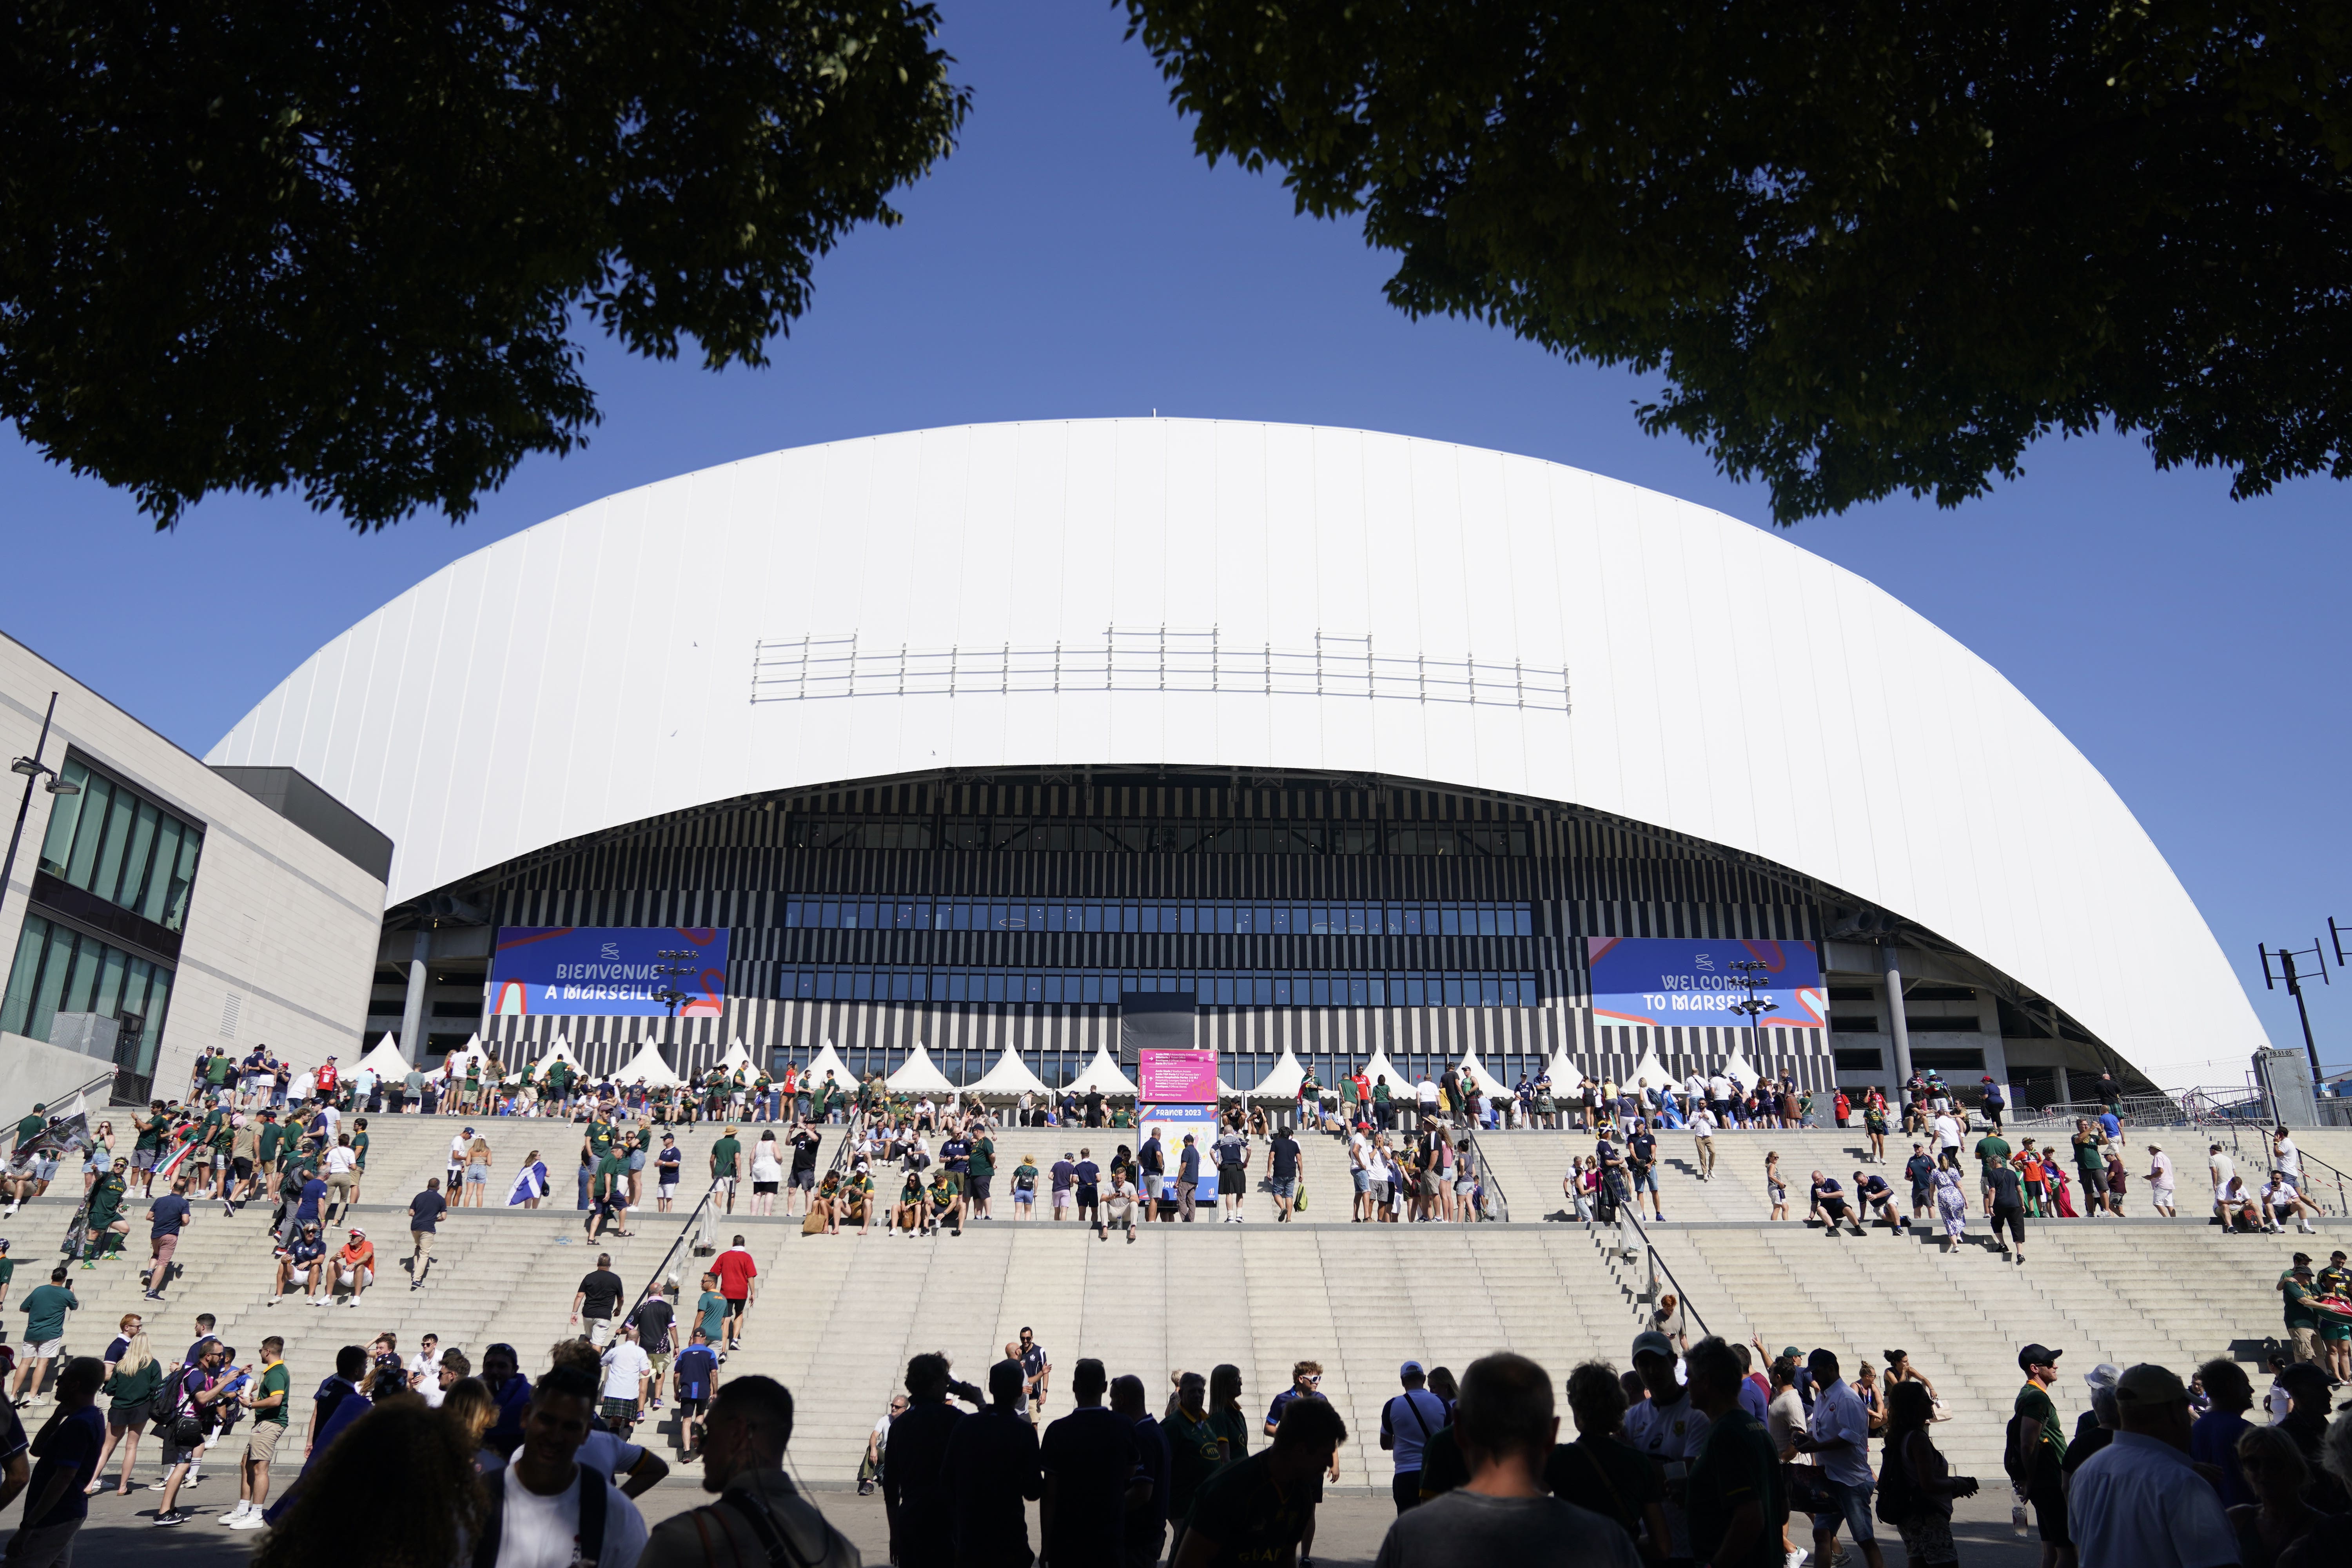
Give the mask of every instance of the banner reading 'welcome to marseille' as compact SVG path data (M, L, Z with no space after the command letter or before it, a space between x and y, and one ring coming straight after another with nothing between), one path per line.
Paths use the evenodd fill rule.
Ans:
M1594 1015L1601 1020L1673 1026L1746 1026L1748 1018L1734 1007L1749 995L1738 963L1762 963L1758 998L1777 1005L1762 1016L1766 1027L1825 1028L1827 1003L1816 948L1811 942L1741 941L1696 941L1676 939L1592 938L1587 940Z
M492 970L494 1016L553 1015L665 1016L671 1011L663 992L685 993L676 1010L679 1017L718 1017L724 1012L729 932L721 928L500 928Z

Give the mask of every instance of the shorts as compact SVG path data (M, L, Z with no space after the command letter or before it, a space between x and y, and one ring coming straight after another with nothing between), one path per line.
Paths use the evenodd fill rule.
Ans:
M2024 1239L2023 1213L2020 1207L1996 1205L1990 1213L1990 1226L1996 1240L2004 1225L2010 1229L2015 1245L2021 1247Z
M470 1186L486 1186L488 1175L488 1169L487 1165L474 1164L467 1167L465 1177L466 1184Z
M144 1148L139 1148L132 1151L131 1157L131 1168L136 1171L150 1171L154 1168L157 1159L157 1150Z
M47 1342L28 1343L24 1347L25 1359L36 1361L56 1357L62 1350L65 1342L62 1336Z
M107 1413L108 1430L116 1434L142 1428L152 1417L151 1404L143 1401L128 1406L110 1409Z
M661 1200L667 1201L673 1199L677 1189L677 1183L674 1180L662 1182L656 1190Z
M1016 1187L1012 1195L1017 1207L1034 1206L1035 1196L1034 1188L1022 1188Z
M592 1345L600 1348L610 1342L614 1337L614 1328L613 1319L601 1317L588 1320L585 1326Z
M2044 1545L2069 1546L2073 1544L2068 1531L2066 1497L2059 1481L2054 1477L2045 1484L2029 1491L2028 1500L2034 1510L2036 1526Z
M2320 1321L2318 1333L2322 1342L2329 1344L2352 1342L2352 1322L2325 1315Z
M1660 1190L1655 1166L1652 1165L1632 1175L1632 1188L1636 1193L1644 1190L1656 1194Z
M1278 1198L1288 1199L1295 1195L1297 1184L1297 1178L1273 1178L1270 1183L1270 1189L1273 1194Z
M288 1430L285 1423L271 1421L256 1422L248 1435L244 1456L249 1460L267 1464L274 1458L277 1446Z
M2287 1331L2293 1342L2296 1361L2311 1363L2319 1361L2318 1336L2315 1327L2289 1327ZM34 1346L31 1353L37 1357L52 1353L61 1342L51 1342L50 1346Z
M175 1468L191 1463L200 1456L205 1446L202 1442L184 1447L167 1437L163 1440L163 1469L166 1475Z
M1072 1206L1074 1194L1068 1188L1055 1189L1053 1194L1053 1208L1063 1209Z
M2156 1185L2151 1187L2151 1201L2153 1205L2164 1207L2170 1207L2175 1205L2175 1188L2168 1185Z
M602 1415L609 1425L625 1426L632 1424L637 1419L637 1406L635 1398L606 1395L602 1401Z
M677 1403L677 1408L681 1417L699 1417L707 1414L709 1406L708 1399L701 1397L682 1397Z
M1354 1191L1360 1194L1367 1194L1370 1186L1370 1177L1368 1171L1359 1168L1351 1171L1351 1174Z
M1476 1181L1470 1179L1462 1179L1455 1182L1453 1188L1458 1196L1468 1197L1475 1194Z
M254 1173L254 1163L248 1157L236 1156L232 1158L231 1168L236 1177L241 1181L249 1180Z
M1817 1512L1811 1517L1816 1533L1832 1533L1843 1521L1856 1546L1874 1542L1871 1501L1874 1487L1869 1481L1856 1485L1836 1482L1822 1475L1815 1478L1816 1488L1835 1506L1835 1511Z
M990 1198L991 1174L973 1173L968 1175L966 1189L969 1196L977 1201Z
M812 1190L815 1184L815 1173L813 1168L794 1168L788 1176L791 1187L803 1190ZM766 1190L772 1192L775 1190L775 1184L771 1183L766 1184Z
M776 1182L753 1181L752 1191L755 1195L772 1195L776 1193L779 1185Z

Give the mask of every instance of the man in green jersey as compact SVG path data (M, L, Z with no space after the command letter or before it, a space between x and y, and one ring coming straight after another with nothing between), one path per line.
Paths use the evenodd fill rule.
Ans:
M722 1137L714 1142L709 1157L710 1175L724 1195L726 1213L732 1215L734 1197L741 1165L741 1145L737 1135L737 1128L731 1123L725 1127Z
M242 1455L239 1474L239 1502L220 1522L234 1530L259 1530L265 1525L263 1510L268 1497L270 1468L278 1446L289 1430L288 1405L292 1376L283 1362L283 1339L274 1335L261 1341L260 1351L266 1364L257 1380L237 1397L253 1415L253 1424Z
M1689 1467L1687 1509L1694 1559L1723 1568L1780 1568L1785 1558L1780 1544L1789 1512L1776 1450L1763 1424L1739 1405L1739 1389L1745 1378L1736 1353L1721 1338L1710 1337L1691 1347L1684 1361L1689 1401L1709 1421L1698 1451Z
M2005 1463L2011 1479L2022 1489L2034 1511L2042 1543L2042 1568L2063 1568L2074 1561L2074 1545L2069 1531L2062 1468L2066 1452L2065 1432L2048 1392L2056 1380L2056 1363L2063 1352L2033 1342L2021 1349L2017 1362L2028 1379L2015 1398Z
M122 1241L130 1230L130 1222L121 1213L127 1202L127 1160L118 1157L110 1169L99 1176L89 1194L84 1251L84 1268L94 1268L100 1257L119 1257ZM0 1296L5 1296L5 1286L0 1284Z

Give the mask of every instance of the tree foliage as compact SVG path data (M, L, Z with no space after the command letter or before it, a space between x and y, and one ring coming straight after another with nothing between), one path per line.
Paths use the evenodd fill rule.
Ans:
M592 321L637 353L671 358L690 339L707 366L765 363L765 344L808 307L813 263L856 224L897 222L886 197L947 153L968 104L934 43L933 8L906 0L255 0L227 7L117 0L22 0L0 28L0 411L49 458L131 489L161 527L208 491L292 488L365 530L432 506L461 518L529 452L567 453L599 418L573 334Z
M1569 356L1662 373L1666 389L1639 417L1706 445L1727 474L1765 479L1782 522L1905 490L1951 505L1984 491L2037 435L2113 426L2142 433L2158 464L2222 465L2241 498L2304 474L2351 475L2352 8L2339 4L1969 0L1664 0L1579 7L1524 0L1126 0L1131 27L1158 57L1204 154L1282 168L1302 212L1361 216L1368 242L1401 257L1386 293L1403 310L1485 319Z

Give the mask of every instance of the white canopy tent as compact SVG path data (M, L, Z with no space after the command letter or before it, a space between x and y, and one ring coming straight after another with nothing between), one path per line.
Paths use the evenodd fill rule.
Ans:
M1016 1047L1008 1044L999 1058L982 1078L963 1089L966 1096L1013 1098L1025 1092L1039 1095L1050 1095L1052 1090L1021 1059Z
M1465 1047L1461 1059L1456 1065L1457 1072L1474 1082L1482 1095L1507 1098L1511 1094L1508 1088L1492 1076L1483 1066L1474 1047Z
M410 1069L410 1064L401 1051L397 1036L387 1034L376 1047L363 1056L354 1068L354 1072L364 1070L374 1073L380 1080L398 1084Z
M469 1061L479 1061L486 1075L492 1070L492 1060L481 1046L478 1033L470 1036L462 1047L448 1054L442 1065L426 1077L435 1079L463 1078Z
M730 1044L728 1049L715 1065L730 1077L740 1068L749 1077L755 1076L760 1069L738 1036Z
M836 1083L847 1092L854 1092L857 1081L835 1050L832 1042L828 1038L818 1053L811 1059L803 1074L803 1080L820 1086L824 1083L826 1073L832 1073Z
M1105 1047L1098 1047L1096 1056L1068 1087L1078 1093L1097 1091L1108 1095L1133 1095L1137 1086L1123 1074ZM1220 1091L1226 1092L1221 1080Z
M1249 1093L1253 1099L1294 1100L1306 1077L1306 1070L1290 1047L1286 1047L1282 1056L1276 1065Z
M614 1075L614 1081L625 1085L641 1085L654 1089L677 1087L683 1081L661 1057L658 1043L651 1038L646 1038L633 1059Z
M1570 1056L1563 1044L1547 1063L1544 1071L1550 1081L1552 1093L1557 1097L1565 1097L1571 1093L1584 1075L1582 1068Z
M958 1088L932 1062L925 1047L919 1042L906 1062L887 1078L887 1087L894 1091L953 1094Z
M587 1074L584 1066L572 1051L566 1036L559 1034L553 1039L546 1050L532 1065L534 1071L541 1074L555 1062L561 1060L574 1072L584 1078Z
M1741 1048L1735 1047L1733 1053L1722 1068L1723 1075L1737 1084L1743 1094L1753 1089L1761 1076L1748 1061Z
M1644 1050L1627 1081L1638 1090L1645 1085L1650 1091L1660 1093L1681 1089L1680 1083L1664 1065L1653 1045Z
M1393 1066L1386 1055L1384 1049L1376 1049L1372 1057L1363 1068L1363 1074L1369 1084L1375 1085L1384 1080L1391 1084L1392 1096L1400 1089L1403 1090L1405 1097L1409 1098L1414 1093L1412 1081Z

